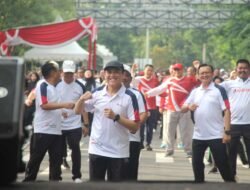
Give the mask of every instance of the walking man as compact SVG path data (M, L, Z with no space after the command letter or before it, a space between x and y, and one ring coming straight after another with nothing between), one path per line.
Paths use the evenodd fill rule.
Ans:
M88 112L93 112L94 114L91 133L89 143L89 167L90 181L104 181L106 173L108 181L120 181L124 180L124 165L129 157L129 132L135 133L139 126L139 112L138 103L135 94L129 90L122 84L124 68L122 64L118 61L111 61L104 67L105 75L106 85L98 88L93 93L87 92L77 101L75 108L76 113L81 113L83 108Z
M66 162L67 148L67 143L71 149L72 171L72 175L73 173L72 179L77 183L82 183L81 176L82 178L81 169L81 159L80 142L83 132L85 137L88 133L88 124L86 121L88 116L86 112L82 113L84 120L84 124L82 129L81 115L76 115L72 109L63 109L62 112L63 117L61 125L62 130L63 144L63 148L65 152L65 160ZM85 93L85 86L79 81L74 79L74 74L76 70L76 66L74 62L70 60L64 60L62 67L63 72L63 76L62 80L58 83L57 88L61 101L66 102L75 102L79 99L81 95Z
M224 87L228 94L229 100L231 107L231 130L230 132L231 136L230 149L229 153L232 164L233 175L237 178L236 174L237 174L236 170L237 154L240 142L240 139L242 136L246 147L246 150L248 158L248 165L250 165L250 108L250 84L249 73L250 65L248 60L244 59L237 60L236 66L237 78L234 80L229 80L220 84Z
M186 152L186 157L190 158L192 154L192 143L193 125L191 119L190 112L184 113L181 112L181 107L190 93L192 89L196 86L197 82L196 78L192 76L188 77L184 76L184 69L182 63L177 63L172 66L173 72L173 77L170 77L159 86L147 92L146 94L148 97L155 96L164 92L166 92L168 96L167 106L166 107L167 111L166 116L166 122L163 123L166 124L166 139L167 143L166 148L166 157L171 156L174 154L177 126L179 126L181 139L184 147L184 151Z
M230 129L230 107L225 89L221 86L217 85L212 82L213 76L213 66L206 64L201 64L198 69L198 76L201 82L201 86L193 90L188 98L182 107L182 112L186 112L189 110L194 112L194 124L195 122L194 130L192 146L193 153L192 154L192 165L194 174L195 182L200 183L205 181L204 172L204 165L203 161L206 149L209 147L211 151L214 158L215 163L217 166L223 179L227 182L234 181L234 178L231 171L228 157L226 149L226 145L230 140L231 137L229 133Z
M125 166L127 180L134 181L136 181L138 177L139 159L141 148L140 128L139 128L135 134L131 133L129 133L130 148L129 147L130 152L127 166ZM125 65L124 66L125 71L124 69L123 83L126 88L130 90L135 94L138 101L139 110L140 118L140 126L146 121L147 117L147 110L146 101L143 94L137 90L133 88L129 87L132 80L132 78L129 66Z
M48 151L49 157L50 166L49 171L49 180L54 181L58 181L62 180L61 175L62 145L61 118L61 109L65 108L68 109L73 109L74 105L75 104L71 102L67 103L59 103L59 95L56 89L56 85L60 79L59 67L57 63L53 61L48 61L41 67L41 71L44 79L38 82L35 90L36 98L36 110L34 120L34 128L33 151L32 153L26 169L24 182L35 181L39 170L40 165L47 151Z
M144 146L144 131L146 127L146 150L148 151L152 151L151 143L153 138L153 129L156 129L157 123L157 119L158 112L156 104L156 97L145 97L149 114L149 115L145 123L141 126L140 130L141 140L141 147L143 150ZM133 79L133 86L138 89L138 90L144 94L149 91L149 90L158 86L159 82L155 75L154 74L154 69L153 65L147 64L144 68L144 76L138 76L134 78ZM136 65L135 63L132 67L131 71L132 73L130 74L134 75L134 70Z

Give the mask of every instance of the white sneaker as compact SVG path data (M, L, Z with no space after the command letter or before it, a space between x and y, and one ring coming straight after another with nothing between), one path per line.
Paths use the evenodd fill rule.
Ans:
M236 175L234 176L235 182L239 182L239 177Z
M78 183L82 183L82 180L79 178L77 178L73 180L75 181L73 182Z
M247 164L242 164L242 167L247 168L249 168L249 165Z

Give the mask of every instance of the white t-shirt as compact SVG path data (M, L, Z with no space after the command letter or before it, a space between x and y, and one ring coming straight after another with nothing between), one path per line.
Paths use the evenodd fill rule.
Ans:
M103 86L96 89L96 90L92 95L92 99L85 102L85 111L92 111L94 114L92 125L91 134L89 142L89 153L112 158L125 158L129 157L129 130L117 122L104 116L104 109L111 108L115 114L120 114L120 116L125 117L131 120L139 121L139 110L137 101L134 93L122 86L116 94L112 96L109 95L107 91L106 86Z
M221 83L221 86L223 86L227 92L229 100L231 107L231 124L250 124L250 78L249 78L245 81L239 78L235 79L237 80L231 80Z
M141 92L133 88L127 88L130 90L135 94L138 102L139 110L139 114L143 113L147 111L147 104L145 99ZM129 141L140 142L141 140L140 131L140 127L136 132L135 134L129 133Z
M48 83L46 80L42 79L37 84L35 89L36 99L36 110L34 120L34 133L54 134L61 135L61 111L60 109L50 110L42 110L41 105L48 103L55 103L59 102L59 95L56 89L56 87Z
M76 102L80 97L84 92L85 94L85 88L83 84L77 80L75 80L71 83L69 84L62 80L62 81L58 83L56 87L58 92L60 96L60 101L63 102ZM81 115L77 114L75 114L74 110L70 109L62 109L62 112L64 112L67 114L67 118L62 117L62 124L61 129L64 130L69 130L79 128L82 126L81 123Z
M147 111L146 102L145 98L144 97L141 92L140 92L137 90L133 88L127 88L130 90L135 94L138 102L139 110L139 114L143 113ZM129 141L140 142L140 127L135 134L130 133L129 136Z
M185 102L186 105L191 104L197 104L198 108L194 112L194 122L195 120L193 139L204 140L218 139L223 137L224 129L224 124L223 111L230 108L226 92L224 88L218 85L216 85L212 82L206 90L201 86L193 90L188 98Z

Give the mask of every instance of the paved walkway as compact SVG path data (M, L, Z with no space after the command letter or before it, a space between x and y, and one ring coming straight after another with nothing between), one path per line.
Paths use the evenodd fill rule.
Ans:
M191 159L185 158L186 155L182 149L177 149L173 157L168 158L164 157L164 149L160 148L161 141L159 138L159 130L154 133L152 148L153 146L153 151L142 150L140 158L139 175L139 180L158 181L189 181L193 180L193 175L192 170ZM88 144L88 138L83 139L81 144L82 156L82 168L83 180L88 180L88 156L87 152ZM238 171L239 183L250 183L250 169L244 168L238 161ZM48 181L48 174L49 170L48 165L48 157L46 156L41 165L37 180ZM206 165L205 171L206 173L205 175L206 181L217 182L223 182L219 173L215 174L207 174L211 167L212 166ZM71 175L71 171L63 168L62 172L63 182L72 182ZM24 160L28 162L29 156L28 146L27 144L24 150ZM19 182L24 178L24 174L19 174L17 182ZM71 159L68 155L68 161L71 166ZM68 154L70 156L70 150Z

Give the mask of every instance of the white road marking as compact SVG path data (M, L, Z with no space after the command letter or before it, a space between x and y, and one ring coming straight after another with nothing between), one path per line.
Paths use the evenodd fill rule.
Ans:
M172 157L165 157L165 153L156 153L156 163L173 163L174 162L174 158Z
M46 168L46 169L40 172L39 171L39 175L48 175L49 173L49 167Z

